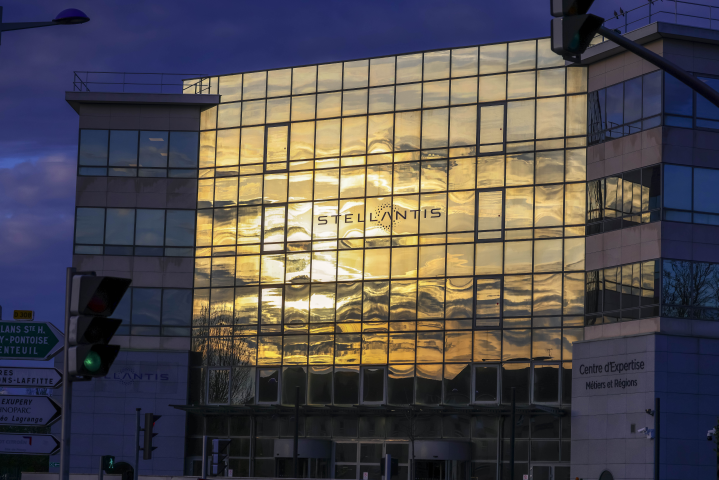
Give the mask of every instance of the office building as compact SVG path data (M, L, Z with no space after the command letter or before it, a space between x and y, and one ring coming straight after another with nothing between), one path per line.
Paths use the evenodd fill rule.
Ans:
M628 354L609 342L642 343L643 372L670 405L673 382L654 380L654 351L691 343L710 357L717 307L713 289L694 296L678 285L699 270L710 286L718 256L712 242L716 213L710 196L718 121L716 109L652 66L599 40L580 65L568 65L551 51L548 38L449 49L185 80L182 94L67 92L67 99L80 115L78 182L74 262L79 269L133 278L133 285L118 312L125 322L116 338L126 351L126 363L178 366L170 400L157 382L142 408L175 412L158 421L159 441L165 427L174 440L150 462L140 463L140 474L201 474L203 438L230 438L228 473L236 477L290 477L297 401L301 477L380 480L380 459L387 453L400 460L397 478L486 479L509 478L511 429L515 428L515 475L539 479L598 478L604 471L616 478L651 478L653 444L635 431L655 395L643 382L637 395L630 377L610 409L606 395L587 393L584 366L593 358ZM712 31L657 23L629 34L667 56L685 55L692 72L710 73L717 48L707 43ZM89 444L102 433L103 395L91 385L95 428L81 433ZM123 429L130 436L137 385L125 391ZM667 406L664 449L680 436ZM72 454L77 471L93 471L95 461ZM712 451L700 434L696 456ZM509 421L513 394L517 405L515 425ZM125 440L124 455L129 461L133 438ZM712 416L697 410L697 425ZM174 393L186 382L186 398Z

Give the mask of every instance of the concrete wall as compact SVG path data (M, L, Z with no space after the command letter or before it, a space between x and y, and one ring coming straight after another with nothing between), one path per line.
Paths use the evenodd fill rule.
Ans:
M646 408L654 409L654 397L661 398L661 426L660 479L665 480L688 480L717 478L717 457L712 449L714 444L706 440L706 432L715 425L719 414L719 339L651 333L623 337L588 340L575 343L573 367L571 478L596 479L606 468L618 479L653 479L654 441L630 430L632 424L638 429L645 427L654 428L654 418L645 413ZM606 373L606 364L610 362L643 362L643 368L620 373ZM592 365L602 366L604 371L587 373L585 369Z
M144 413L152 413L163 416L156 422L154 445L158 447L151 460L143 460L140 454L140 473L158 475L179 475L184 474L185 413L169 405L186 404L187 398L188 353L175 351L138 351L122 350L113 365L108 376L87 382L75 382L73 386L71 460L70 470L74 473L97 473L100 455L114 455L117 462L124 461L134 465L134 449L136 418L136 408L141 408L141 425L144 426ZM52 426L52 434L60 435L60 422ZM56 389L57 402L61 402L62 389ZM59 463L59 455L54 455L49 461ZM58 467L51 468L57 473Z

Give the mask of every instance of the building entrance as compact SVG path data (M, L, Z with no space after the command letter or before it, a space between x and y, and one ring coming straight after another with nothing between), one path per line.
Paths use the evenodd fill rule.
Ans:
M415 460L414 480L466 480L467 476L467 468L468 462L455 460Z
M570 476L570 466L557 466L533 465L530 470L530 478L533 480L569 480Z
M329 461L326 459L310 458L298 458L298 474L297 478L329 478ZM293 478L293 458L276 458L275 468L277 478Z

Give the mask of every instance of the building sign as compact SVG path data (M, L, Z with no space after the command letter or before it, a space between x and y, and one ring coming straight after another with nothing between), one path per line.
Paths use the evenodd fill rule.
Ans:
M386 201L377 205L373 208L369 206L358 203L357 208L349 208L344 213L338 212L336 208L327 209L328 213L323 215L314 215L315 227L330 226L338 225L342 228L353 228L359 231L368 231L372 228L379 228L387 234L392 234L392 229L402 225L406 228L413 224L412 229L417 229L417 221L430 223L440 221L444 216L445 207L435 206L425 206L413 208L408 208Z
M580 385L585 391L602 390L607 390L620 391L639 386L639 378L632 374L643 373L645 370L645 361L635 358L620 361L618 360L611 360L604 362L593 362L590 360L585 363L581 363L578 367Z
M141 372L133 368L127 367L116 372L112 372L103 378L106 380L119 382L126 386L128 386L138 382L149 382L153 383L166 382L170 382L170 374L156 371L152 372Z

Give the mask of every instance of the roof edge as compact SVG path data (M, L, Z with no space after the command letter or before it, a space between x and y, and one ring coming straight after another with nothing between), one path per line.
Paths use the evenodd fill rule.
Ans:
M72 108L79 114L81 104L131 104L164 105L207 106L211 106L220 103L220 95L200 94L171 94L137 93L95 92L85 92L67 91L65 94L65 99Z
M711 29L661 22L656 22L649 25L639 28L624 35L628 39L640 44L645 44L663 38L691 41L719 45L719 31ZM582 57L578 65L589 65L617 54L626 50L613 42L608 40L600 44L590 47Z

